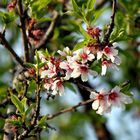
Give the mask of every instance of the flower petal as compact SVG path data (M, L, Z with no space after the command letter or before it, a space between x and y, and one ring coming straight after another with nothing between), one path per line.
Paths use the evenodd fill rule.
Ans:
M107 66L106 65L102 65L102 70L101 74L102 76L105 75L107 70Z
M97 110L99 106L99 100L95 100L92 104L92 108L95 110Z

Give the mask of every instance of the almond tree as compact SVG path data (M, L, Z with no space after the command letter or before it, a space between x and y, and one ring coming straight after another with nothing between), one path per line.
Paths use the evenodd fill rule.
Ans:
M139 91L139 75L138 71L129 65L126 67L127 60L130 53L127 53L119 46L120 41L124 41L130 45L134 46L134 50L130 54L135 56L134 60L131 63L139 64L139 51L137 48L139 42L137 38L139 34L139 12L138 7L140 3L135 0L135 7L129 2L118 1L114 0L110 1L82 0L24 0L7 0L0 2L0 15L1 19L0 42L4 49L8 51L11 57L11 61L9 58L9 64L4 60L7 67L2 74L3 76L5 72L11 73L7 83L1 81L3 90L0 95L1 121L0 130L1 128L1 139L6 140L23 140L27 138L32 139L43 139L45 131L55 130L56 128L51 125L52 122L59 123L54 119L66 113L75 111L82 106L85 106L85 111L83 112L78 111L80 115L77 121L82 119L81 117L90 118L99 140L112 140L113 138L106 126L103 115L112 111L114 107L119 107L125 109L125 105L131 103L131 107L135 106L132 96L131 87L136 87ZM61 103L58 99L71 93L69 91L77 92L76 88L79 89L79 93L83 99L75 105L70 107L66 107L67 105ZM89 78L92 77L92 80L101 77L100 84L107 83L110 85L110 89L100 89L96 86L92 87L89 83ZM101 17L108 8L113 9L107 23L98 25ZM120 67L124 72L125 77L114 82L111 77L116 74L120 74ZM42 113L41 111L42 108L50 108L55 111L53 113L48 112ZM127 76L130 72L125 72L125 67L130 71L135 72L135 77ZM15 42L18 46L18 51L14 50ZM136 83L132 83L130 89L130 84L129 80L134 80ZM132 17L135 18L133 25L130 21ZM72 134L75 139L78 139L78 132L77 135ZM22 50L22 55L17 53ZM75 112L70 114L75 117ZM52 101L52 106L48 105ZM74 126L72 122L70 128ZM49 138L48 132L48 134L45 138ZM137 65L137 69L139 69L139 65ZM130 13L129 10L133 7ZM124 12L121 11L124 7ZM123 18L123 15L128 16ZM8 72L9 68L12 71Z

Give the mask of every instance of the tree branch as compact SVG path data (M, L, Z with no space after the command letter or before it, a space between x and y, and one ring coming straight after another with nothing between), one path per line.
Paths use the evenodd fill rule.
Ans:
M23 40L24 46L24 60L25 62L29 62L29 52L28 43L28 39L26 33L26 20L27 16L26 18L27 14L26 11L23 10L22 1L23 0L18 0L17 5L18 3L18 8L20 19L21 24L20 28L21 26Z
M58 116L67 112L75 111L76 109L77 108L81 106L83 106L90 103L94 101L96 99L90 99L79 103L76 105L72 107L70 107L66 109L60 111L52 115L49 115L47 118L47 120L50 120Z
M39 49L38 50L43 47L49 38L49 37L53 30L55 26L56 20L58 17L58 12L56 11L52 12L54 13L53 19L51 23L50 24L50 25L45 34L38 44L37 45L35 49Z
M41 99L40 95L41 87L40 88L39 74L37 77L37 82L36 80L37 85L36 94L36 103L35 114L33 116L32 123L31 121L31 126L25 130L24 130L22 134L18 136L17 140L23 140L23 139L28 137L29 133L34 129L36 124L37 124L37 121L39 117L40 113L40 99Z
M10 53L13 57L13 59L14 57L16 61L23 67L25 67L23 61L22 60L15 52L11 47L7 40L5 39L4 34L3 35L0 31L0 40L1 42Z
M108 24L108 29L106 33L104 38L103 43L105 45L109 43L109 39L114 27L114 23L116 10L116 0L113 0L112 9L112 14L110 22L109 26Z

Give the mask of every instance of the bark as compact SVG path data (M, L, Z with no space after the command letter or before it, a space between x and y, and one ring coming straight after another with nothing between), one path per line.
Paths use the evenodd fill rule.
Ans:
M8 122L8 119L6 119L4 127L4 133L5 131L4 135L3 140L13 140L14 134L13 133L11 124ZM15 112L16 110L16 109L13 105L9 105L8 109L7 110L7 114L11 114Z

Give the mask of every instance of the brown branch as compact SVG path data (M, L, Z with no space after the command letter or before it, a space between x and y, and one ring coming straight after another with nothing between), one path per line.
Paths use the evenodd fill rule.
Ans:
M24 45L24 60L25 62L29 62L29 52L28 43L28 39L26 33L26 25L27 11L24 11L23 8L22 4L22 0L18 0L17 5L18 3L18 8L20 19L21 25L20 25L22 32L23 41Z
M10 53L15 60L23 67L25 67L23 61L22 60L15 52L11 47L10 45L4 36L4 34L0 32L0 40L1 42Z
M56 20L58 17L58 12L56 11L52 12L54 13L53 19L51 23L50 24L50 25L45 34L38 44L37 45L35 49L39 49L43 47L49 38L50 35L53 31L55 26Z
M114 23L115 18L116 8L117 4L116 6L116 0L113 0L112 9L112 14L111 18L110 23L108 26L108 29L106 33L104 38L103 43L105 45L109 43L109 39L112 32L115 24Z
M41 89L39 80L39 76L38 75L37 80L36 84L37 82L36 96L36 103L35 114L33 116L32 123L31 121L31 126L25 130L24 131L23 133L18 136L17 140L23 140L25 138L29 137L29 133L34 129L35 129L35 127L37 123L38 117L39 119L40 111L40 99L41 101L40 93Z
M47 118L47 120L50 120L58 116L67 112L71 112L77 110L75 109L81 106L83 106L90 103L94 101L96 99L90 99L79 103L76 105L72 107L70 107L66 109L60 111L52 115L49 115Z

